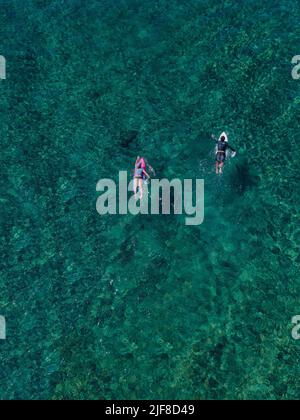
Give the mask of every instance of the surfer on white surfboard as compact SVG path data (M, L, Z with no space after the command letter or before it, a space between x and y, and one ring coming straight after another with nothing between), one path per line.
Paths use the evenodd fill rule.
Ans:
M228 136L224 131L219 138L218 140L213 134L212 137L216 144L216 174L222 174L223 170L224 164L228 155L229 150L233 151L232 157L235 157L237 152L236 151L229 143L228 140Z

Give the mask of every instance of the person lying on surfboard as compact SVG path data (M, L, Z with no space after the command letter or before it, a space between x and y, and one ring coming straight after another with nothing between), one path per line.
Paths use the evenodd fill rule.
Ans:
M143 190L143 184L144 178L150 180L148 179L152 179L150 177L144 168L144 166L140 159L137 159L135 166L134 177L134 195L136 200L138 199L138 195L137 194L139 190L140 194L140 200L142 200L144 191Z
M226 133L224 131L224 134L223 132L218 140L214 135L212 135L212 139L216 142L216 174L222 174L223 170L224 164L228 155L228 149L229 149L233 152L232 157L235 157L237 152L236 151L228 142L228 137Z

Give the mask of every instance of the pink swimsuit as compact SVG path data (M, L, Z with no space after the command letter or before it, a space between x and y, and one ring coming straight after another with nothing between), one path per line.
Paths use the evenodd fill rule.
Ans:
M140 161L141 168L144 170L146 170L146 163L143 157Z

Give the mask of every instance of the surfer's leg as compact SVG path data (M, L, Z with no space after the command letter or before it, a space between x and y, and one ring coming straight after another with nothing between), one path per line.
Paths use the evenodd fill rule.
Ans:
M138 182L139 180L136 178L134 178L134 195L136 200L137 200L137 196Z
M220 163L219 158L219 153L217 153L216 156L216 174L220 173L219 172L219 161Z
M224 173L223 172L223 169L225 160L225 156L223 153L222 158L220 164L220 174Z
M140 198L142 201L143 197L143 179L139 179L139 184Z
M223 173L223 169L226 158L225 154L221 153L219 155L219 160L218 158L219 164L219 173L221 174Z

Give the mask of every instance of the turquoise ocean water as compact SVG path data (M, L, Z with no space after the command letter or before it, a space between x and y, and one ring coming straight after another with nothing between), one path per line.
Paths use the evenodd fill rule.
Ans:
M291 338L291 318L300 313L299 140L300 81L291 79L291 58L300 53L300 6L296 1L134 0L0 0L0 54L6 58L8 79L0 81L0 192L0 314L6 318L8 340L0 342L0 399L298 399L300 395L299 343ZM172 216L99 216L96 210L96 182L103 177L117 179L119 170L131 170L138 154L146 155L160 178L200 178L205 180L205 222L199 227L186 227L183 218ZM227 130L239 156L229 162L222 178L214 174L213 145L209 136Z

